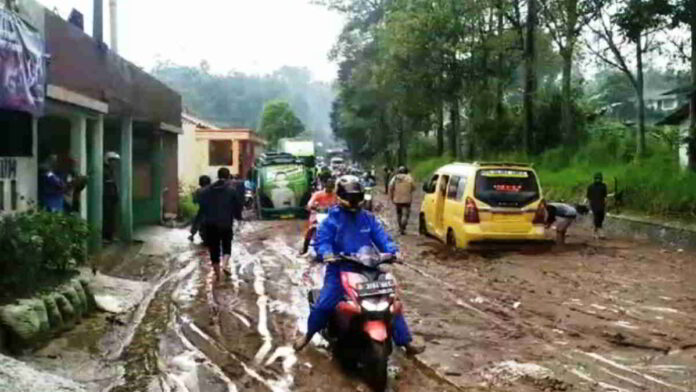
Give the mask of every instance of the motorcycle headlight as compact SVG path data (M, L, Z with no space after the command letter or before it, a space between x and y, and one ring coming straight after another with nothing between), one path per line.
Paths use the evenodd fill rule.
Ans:
M381 299L375 299L367 298L362 300L360 304L361 304L362 308L369 312L382 312L387 310L389 306L389 302L385 299L379 298Z

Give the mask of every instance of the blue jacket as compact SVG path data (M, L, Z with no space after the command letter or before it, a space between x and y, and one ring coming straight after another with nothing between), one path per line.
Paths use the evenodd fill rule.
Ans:
M322 222L317 231L316 250L319 260L323 261L326 256L334 255L336 256L342 253L349 254L356 253L361 247L375 245L382 253L397 253L400 249L372 214L362 209L357 213L344 210L339 207L334 207L329 210L327 218Z

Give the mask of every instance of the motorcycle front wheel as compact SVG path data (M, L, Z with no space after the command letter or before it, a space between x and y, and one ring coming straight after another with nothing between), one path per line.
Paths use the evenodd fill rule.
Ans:
M374 392L384 392L387 387L388 375L387 368L390 351L388 346L391 342L387 341L383 342L372 341L370 348L369 358L364 369L365 373L365 380Z

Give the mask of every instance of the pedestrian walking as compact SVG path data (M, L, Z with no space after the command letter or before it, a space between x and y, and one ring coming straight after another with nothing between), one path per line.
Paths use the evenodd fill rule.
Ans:
M103 182L103 224L102 233L103 239L108 242L113 241L116 228L116 223L117 205L120 199L118 186L116 178L116 167L120 161L120 156L115 152L107 152L104 157Z
M234 220L242 220L243 199L240 198L235 185L230 183L230 170L223 167L218 170L218 180L204 189L200 194L199 203L202 214L202 227L205 232L206 240L216 281L221 279L221 273L220 263L226 265L231 255L231 248L233 237L233 228Z
M577 206L572 206L565 203L548 203L546 206L546 229L550 228L555 222L556 234L556 243L559 245L564 245L567 232L568 229L575 220L579 214L584 215L588 212L587 207L581 205Z
M200 206L200 196L202 192L205 188L211 184L212 180L208 175L203 175L199 177L199 188L194 191L192 197L193 203L199 205L197 213L192 222L190 232L189 241L193 242L196 234L200 232L200 236L205 244L205 233L201 226L202 222L203 215Z
M399 228L402 235L405 234L406 229L410 216L410 212L413 195L415 188L414 181L405 165L398 168L397 174L390 180L388 188L388 194L390 199L396 208L397 218Z
M393 174L393 170L390 166L385 166L384 169L384 178L385 190L385 194L389 194L389 184L391 180Z
M594 235L596 239L603 239L604 237L602 232L603 224L606 214L606 200L608 196L608 192L606 184L603 181L603 176L601 172L599 172L594 175L594 182L588 186L586 197L589 203L593 215L594 231Z

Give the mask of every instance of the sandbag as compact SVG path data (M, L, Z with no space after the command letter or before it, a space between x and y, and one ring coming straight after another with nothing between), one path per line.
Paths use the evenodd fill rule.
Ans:
M82 285L81 284L78 280L72 280L70 283L75 290L80 300L83 307L83 313L84 315L88 314L90 310L89 307L86 295Z
M64 327L63 319L59 309L56 303L55 295L47 295L42 297L46 310L48 317L49 323L52 331L62 331Z
M21 352L22 349L33 346L41 339L41 321L37 313L30 304L22 304L3 306L0 310L0 322L7 333L7 341L9 349L15 352Z
M78 280L81 284L85 293L87 301L87 306L90 312L95 310L98 308L97 307L93 291L87 279L82 278Z
M60 294L54 294L54 298L57 306L61 314L63 321L64 328L67 329L74 327L78 317L72 305L68 299L64 295Z
M84 305L81 300L75 289L72 285L68 285L61 287L60 292L70 303L74 311L75 317L75 321L80 322L81 318L84 313Z
M45 304L42 300L37 298L31 299L23 299L18 301L20 305L27 305L35 312L38 319L39 320L40 332L45 335L50 331L50 325Z

